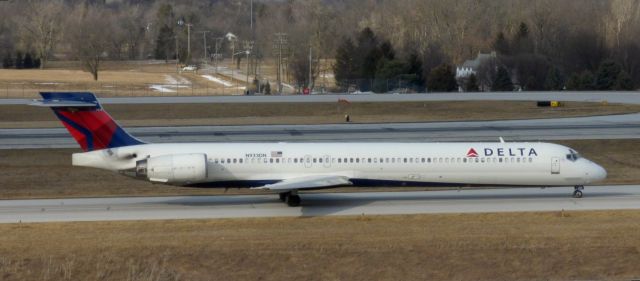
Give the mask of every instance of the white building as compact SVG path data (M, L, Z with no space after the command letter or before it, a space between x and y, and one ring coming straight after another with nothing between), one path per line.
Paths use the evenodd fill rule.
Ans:
M456 79L463 79L468 77L472 74L477 76L477 72L482 64L487 61L496 58L496 53L494 50L493 52L485 54L479 52L476 58L472 60L468 60L464 62L461 66L456 66Z

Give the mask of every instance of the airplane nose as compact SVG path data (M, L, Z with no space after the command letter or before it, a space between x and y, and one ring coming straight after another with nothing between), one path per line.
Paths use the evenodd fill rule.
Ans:
M607 174L606 170L602 167L601 166L594 163L592 163L592 167L590 173L590 178L591 182L595 182L604 180L606 178Z

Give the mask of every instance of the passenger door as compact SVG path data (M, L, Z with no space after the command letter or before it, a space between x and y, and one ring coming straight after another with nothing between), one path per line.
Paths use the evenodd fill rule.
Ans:
M312 166L312 159L311 155L305 155L304 158L304 166L307 168L311 168Z
M560 172L560 159L557 157L553 157L551 163L551 173L554 174L559 174Z
M331 164L331 157L329 155L325 155L324 157L323 155L323 166L326 168L330 168Z

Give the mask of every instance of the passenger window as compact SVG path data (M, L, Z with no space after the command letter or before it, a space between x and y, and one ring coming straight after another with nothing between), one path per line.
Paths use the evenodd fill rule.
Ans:
M477 158L475 158L475 163L479 163L479 159Z
M270 158L269 161L271 163L273 163L273 158Z
M243 159L239 159L239 163L243 163Z
M277 158L276 159L276 163L280 163L279 159L280 160L281 159Z
M338 163L342 163L341 159L342 160L343 159L339 158L338 159Z
M427 162L430 163L431 163L431 158L427 158Z
M531 158L529 158L529 163L532 163L533 161L533 159Z
M464 158L463 161L463 163L467 163L467 158Z
M368 163L371 163L371 158L368 158Z
M294 163L298 163L298 159L296 158L294 158Z
M317 163L317 158L313 158L313 163Z
M359 163L360 161L360 159L358 158L356 158L356 163Z
M323 159L324 158L318 158L318 162L321 163L322 163Z

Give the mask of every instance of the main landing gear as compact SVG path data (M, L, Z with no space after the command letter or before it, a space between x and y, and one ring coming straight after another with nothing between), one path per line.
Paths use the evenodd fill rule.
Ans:
M293 190L295 191L283 192L285 193L279 193L279 197L281 201L286 203L289 207L296 207L300 205L301 200L299 195L297 195L297 191Z
M581 198L583 197L583 193L582 190L584 190L584 186L580 185L574 187L573 198Z

